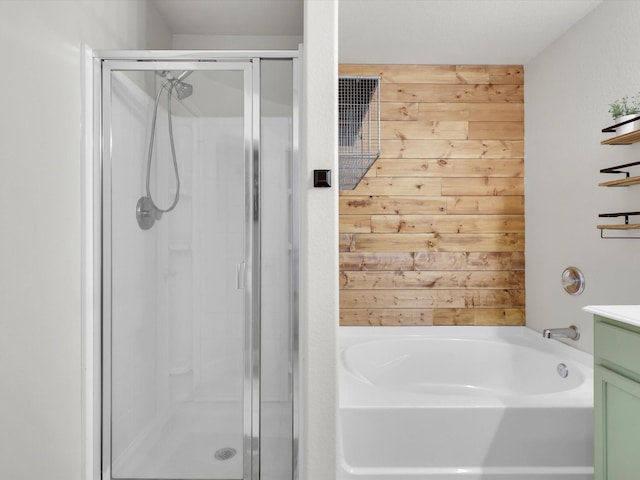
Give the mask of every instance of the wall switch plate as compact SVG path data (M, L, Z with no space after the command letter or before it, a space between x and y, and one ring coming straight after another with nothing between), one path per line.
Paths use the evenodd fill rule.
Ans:
M331 170L314 170L314 187L318 188L319 187L331 187Z

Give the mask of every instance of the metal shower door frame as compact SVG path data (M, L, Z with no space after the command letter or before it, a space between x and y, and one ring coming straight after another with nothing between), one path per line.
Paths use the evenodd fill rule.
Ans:
M260 473L260 250L260 59L288 59L293 61L294 86L293 97L293 150L292 173L294 179L299 177L299 130L300 70L298 62L299 51L242 51L226 52L204 51L102 51L93 53L94 93L99 98L95 110L93 186L88 188L93 194L94 254L87 262L94 265L94 297L88 308L93 310L93 341L86 344L85 349L94 353L88 366L96 374L100 373L106 380L94 382L93 405L87 409L93 412L94 426L87 429L94 430L92 454L88 455L92 462L87 469L92 471L94 478L101 478L105 470L111 480L110 462L111 410L110 370L111 360L111 211L110 198L112 185L109 173L111 166L111 72L117 70L240 70L244 72L244 122L245 190L245 223L246 229L245 258L249 282L245 286L245 338L243 454L243 480L259 480ZM293 313L292 339L294 384L293 389L293 477L298 479L298 431L299 427L298 344L299 253L298 186L294 180L292 221L293 251L292 257ZM101 449L95 443L104 445Z
M260 477L252 475L259 465L259 383L260 359L259 329L260 325L260 269L255 267L260 265L259 218L256 208L259 203L259 135L256 140L254 117L256 113L255 103L254 70L252 61L219 62L215 61L166 61L150 59L146 60L104 60L102 62L102 180L103 190L102 213L102 266L102 318L102 440L103 468L108 465L109 478L111 475L111 324L112 320L111 303L111 204L110 200L112 190L111 177L108 173L111 169L111 75L113 71L201 70L236 71L243 71L244 111L245 214L245 262L248 282L244 286L245 307L244 332L245 354L243 400L244 405L243 424L243 480L254 480Z

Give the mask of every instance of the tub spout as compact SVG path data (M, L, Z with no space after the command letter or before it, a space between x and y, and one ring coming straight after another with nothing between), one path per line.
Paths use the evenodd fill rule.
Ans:
M557 337L562 338L569 338L575 341L580 338L580 334L576 326L572 325L570 327L566 328L545 329L542 334L544 338L553 338Z

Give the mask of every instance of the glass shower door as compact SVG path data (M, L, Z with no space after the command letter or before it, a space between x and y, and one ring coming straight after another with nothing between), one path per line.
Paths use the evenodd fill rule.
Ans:
M253 76L251 62L148 62L103 61L103 234L103 413L103 472L106 479L250 479L257 445L256 372L256 280L255 268L258 232L256 226L252 88Z

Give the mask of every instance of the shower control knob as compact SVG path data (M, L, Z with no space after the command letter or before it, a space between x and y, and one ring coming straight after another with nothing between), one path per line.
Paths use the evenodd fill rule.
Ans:
M150 229L154 224L156 220L160 220L162 213L155 206L149 197L143 196L138 201L136 207L136 216L139 227L144 230Z

